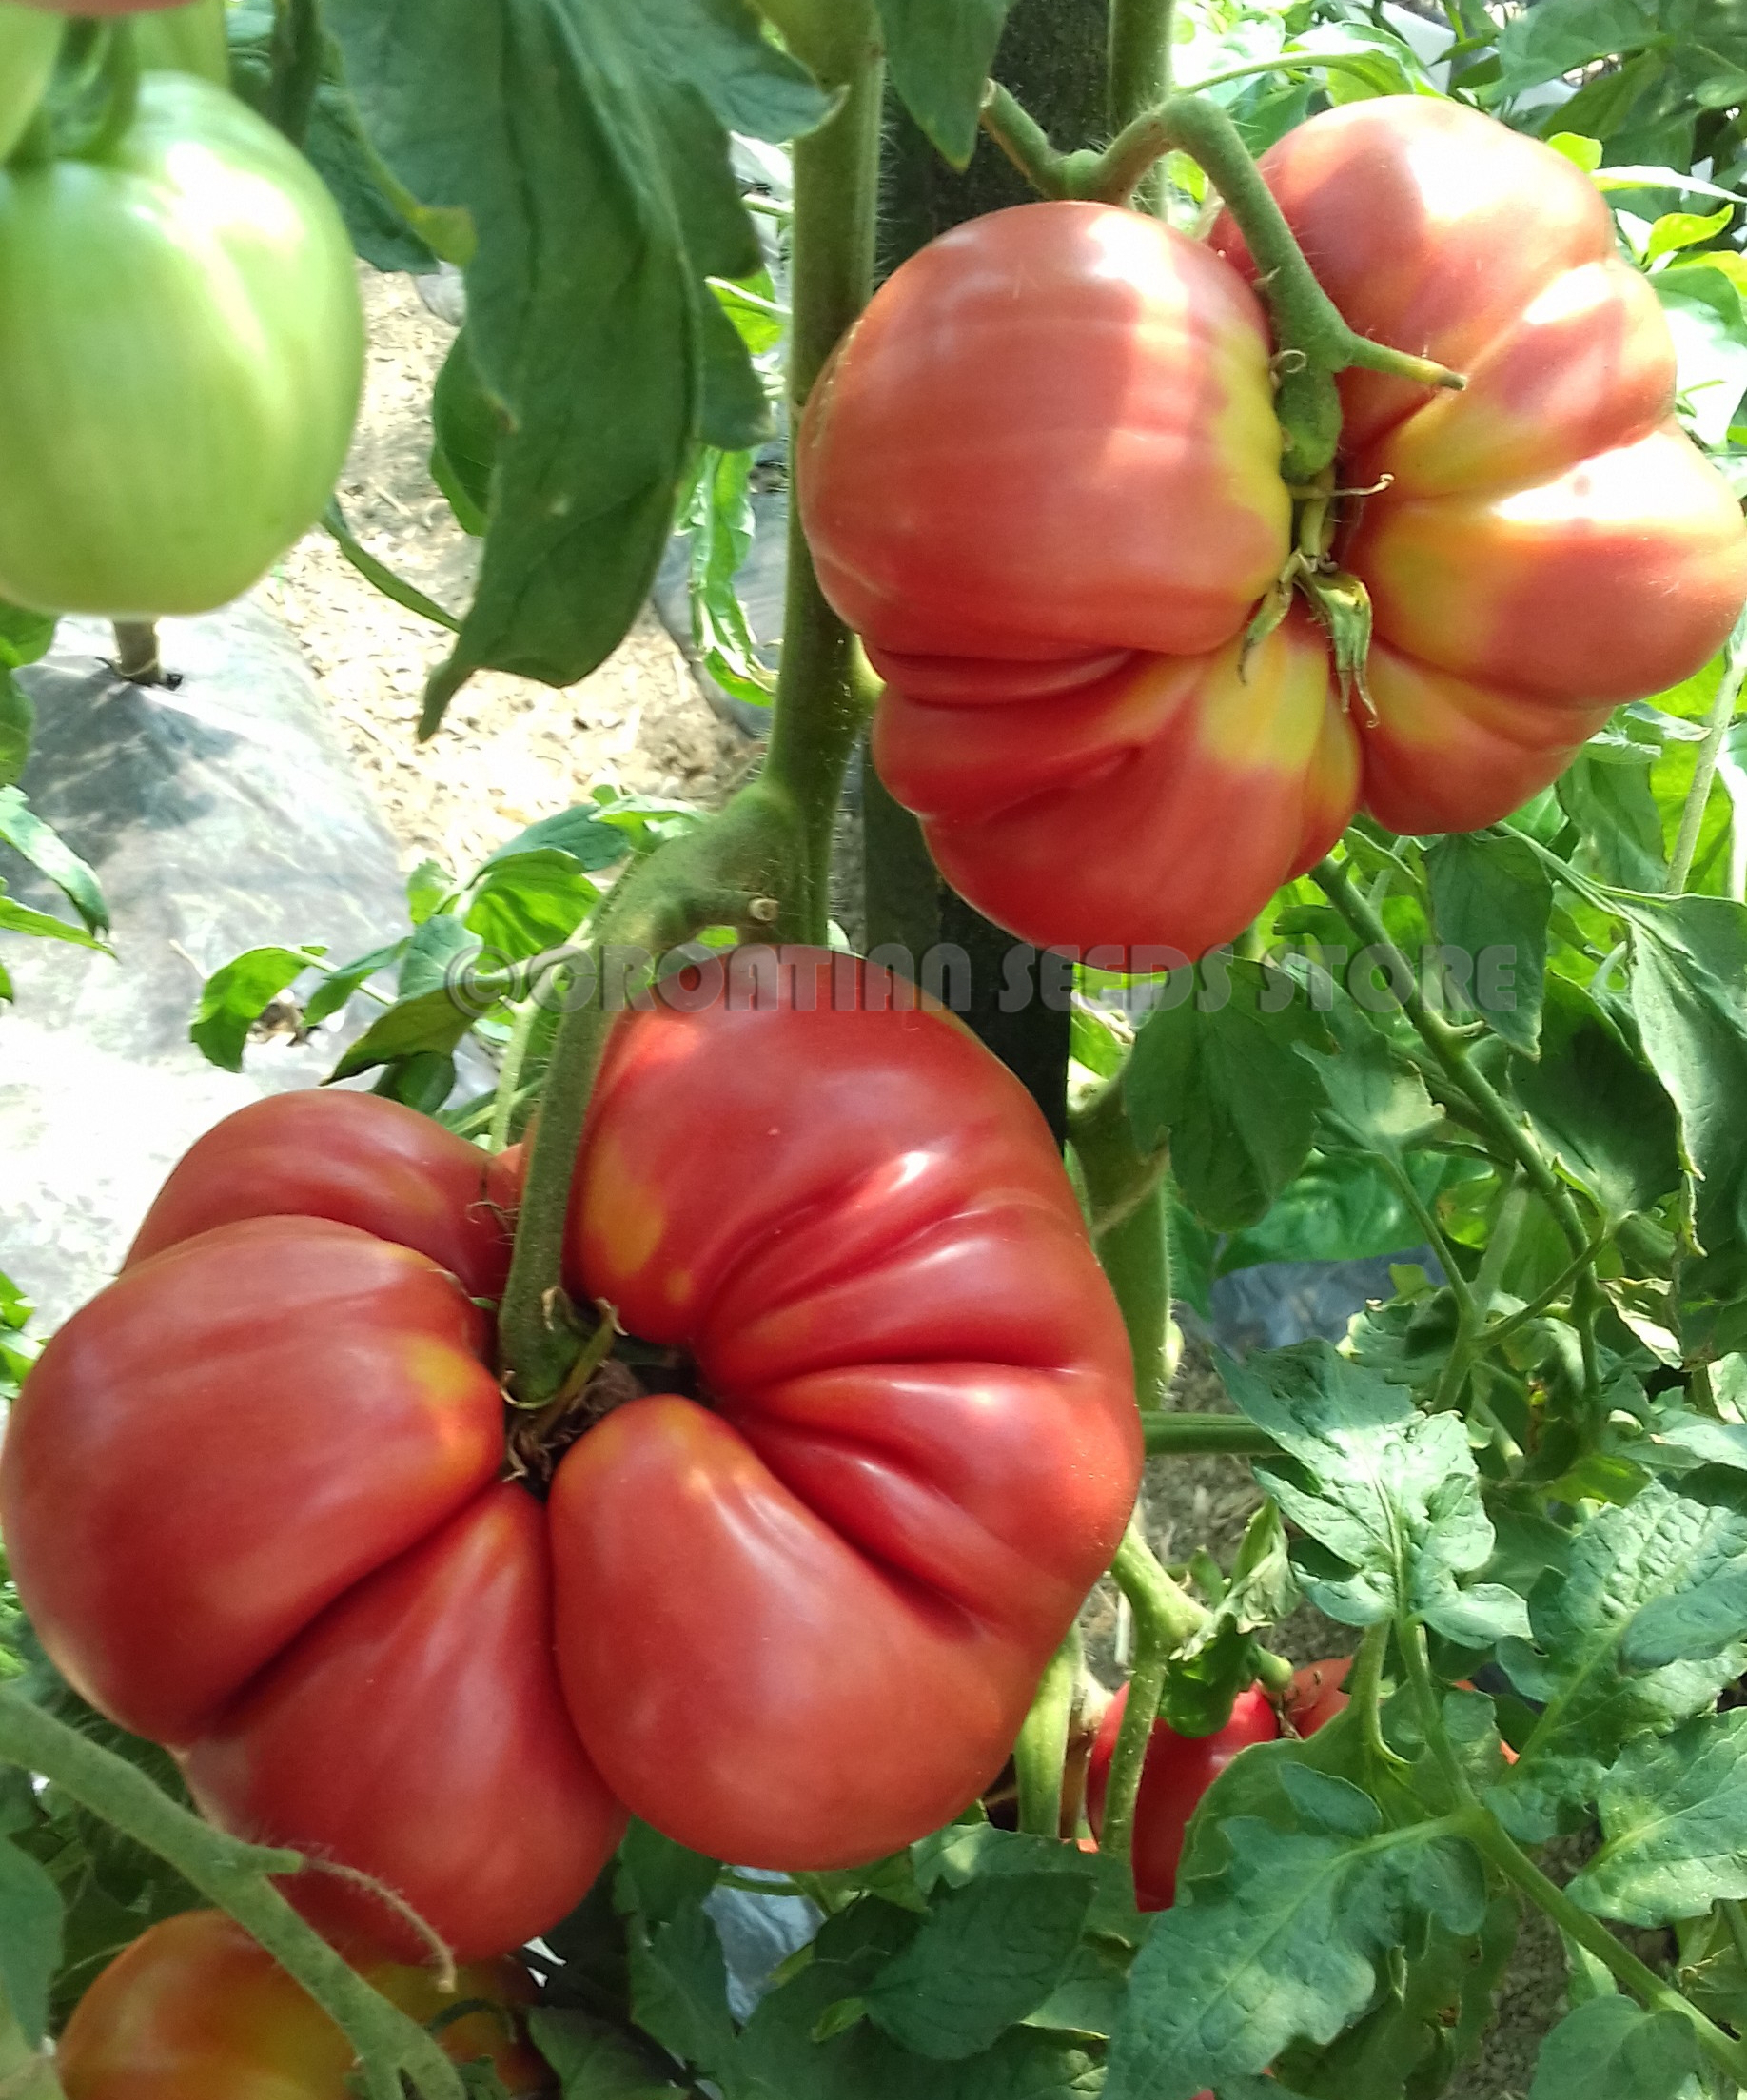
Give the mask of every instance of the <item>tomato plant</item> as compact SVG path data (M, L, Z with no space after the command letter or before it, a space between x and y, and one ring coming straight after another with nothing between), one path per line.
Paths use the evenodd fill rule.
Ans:
M362 323L352 260L339 213L312 169L268 126L220 89L189 75L152 71L142 78L132 120L95 159L56 157L10 167L0 181L0 428L10 467L0 493L0 594L30 607L139 618L206 611L241 594L322 513L346 450L362 381Z
M480 864L414 870L403 916L350 961L293 925L207 976L190 1036L234 1074L263 1014L339 1034L338 1089L263 1100L202 1137L151 1206L118 1277L37 1352L27 1297L0 1278L0 1382L21 1387L0 1467L11 1589L0 1590L0 2090L27 2093L56 2036L66 2069L192 1903L223 1901L227 1964L164 1987L194 2053L293 2034L371 2100L464 2100L453 2056L323 1940L486 1955L528 1935L529 2032L562 2093L1402 2100L1505 2089L1558 2100L1723 2100L1747 2087L1742 1572L1747 1555L1747 790L1744 786L1747 61L1730 0L1383 11L1355 0L934 1L320 1L69 22L0 5L0 595L139 616L242 588L323 505L357 372L351 248L466 313L431 391L433 471L478 559L466 609L435 603L329 510L334 543L436 635L422 734L483 667L568 687L607 659L663 566L688 579L696 661L770 720L759 760L711 810L606 781L512 838L482 765ZM17 786L53 619L0 601L0 835L72 903L79 927L0 896L0 932L107 939L97 878ZM736 579L795 484L780 641ZM1567 1950L1569 2005L1511 1953L1529 1913ZM1365 1261L1365 1304L1325 1302L1322 1265ZM1112 1620L1128 1685L1103 1716L1102 1666ZM274 850L299 851L298 782L287 782ZM1185 1345L1187 1302L1233 1350ZM147 723L201 695L125 696Z
M56 2068L67 2100L346 2100L355 2054L342 2032L296 1983L239 1927L221 1913L195 1910L156 1924L105 1969L88 1990L58 2042ZM440 2027L442 2048L458 2062L487 2059L510 2100L552 2090L551 2069L515 2031L516 2011L533 1996L527 1973L511 1960L460 1970L448 1994L425 1970L399 1966L354 1949L355 1966L394 2004L422 2023L437 2020L451 2007L477 2006Z

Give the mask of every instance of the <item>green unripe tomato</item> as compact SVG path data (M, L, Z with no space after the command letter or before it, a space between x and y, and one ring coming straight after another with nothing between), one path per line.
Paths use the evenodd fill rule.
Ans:
M0 162L7 158L17 146L49 84L54 67L64 25L58 18L9 0L0 0Z
M0 171L0 598L35 609L140 619L209 611L245 592L322 513L343 463L361 392L364 333L350 243L337 209L310 166L268 125L226 92L192 75L155 71L143 76L134 120L101 160L64 159Z

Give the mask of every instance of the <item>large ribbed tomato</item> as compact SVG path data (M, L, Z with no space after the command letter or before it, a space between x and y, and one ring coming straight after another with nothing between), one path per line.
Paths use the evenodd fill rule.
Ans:
M67 2100L351 2100L354 2054L343 2032L274 1959L224 1913L195 1910L154 1925L105 1968L84 1994L57 2044L54 2069ZM538 2052L515 2036L513 2009L533 1997L528 1975L511 1959L460 1970L453 1996L442 1993L429 1972L350 1948L347 1956L373 1986L412 2017L427 2023L464 2000L482 2006L441 2027L442 2049L459 2063L487 2058L511 2100L555 2090L557 2079Z
M1616 254L1608 209L1586 177L1554 151L1452 102L1405 96L1347 105L1289 132L1260 164L1326 291L1359 331L1466 372L1467 392L1438 395L1363 371L1345 374L1341 486L1377 494L1349 497L1337 557L1368 586L1377 615L1368 708L1341 709L1317 630L1298 614L1244 667L1236 642L1287 551L1289 505L1269 403L1268 340L1239 236L1222 220L1207 248L1129 212L1075 202L1026 206L958 227L894 272L837 352L809 403L796 450L801 511L822 584L888 682L874 728L874 757L893 795L916 812L947 879L991 917L1036 943L1172 947L1192 957L1243 929L1279 883L1318 857L1359 804L1401 831L1462 830L1496 820L1552 779L1615 704L1676 683L1718 648L1747 595L1747 530L1729 489L1673 423L1675 354L1654 293Z
M350 240L321 178L271 126L221 88L183 71L144 74L132 122L100 157L10 164L0 176L0 597L35 609L133 618L205 612L242 594L322 513L345 455L363 378L363 323Z
M87 1698L123 1723L177 1748L197 1799L228 1826L338 1858L396 1887L462 1955L501 1951L554 1923L583 1893L630 1810L696 1849L755 1866L831 1868L881 1855L950 1819L1000 1768L1045 1664L1119 1538L1138 1482L1140 1442L1126 1337L1046 1126L1018 1083L946 1013L906 1009L901 981L841 955L740 951L723 986L683 977L614 1031L577 1172L568 1257L572 1288L664 1353L663 1390L623 1401L561 1452L547 1501L503 1475L505 1435L484 1314L431 1255L471 1263L481 1168L408 1143L402 1112L369 1096L315 1095L250 1109L195 1148L147 1224L144 1257L62 1328L29 1377L0 1453L0 1516L21 1594L49 1652ZM336 1877L303 1874L286 1890L324 1926L359 1918L359 1898ZM378 1186L310 1163L323 1152L399 1166ZM423 1199L448 1189L449 1225L434 1231Z

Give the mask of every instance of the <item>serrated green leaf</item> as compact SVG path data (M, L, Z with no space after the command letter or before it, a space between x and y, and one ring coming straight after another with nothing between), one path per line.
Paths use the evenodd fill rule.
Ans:
M431 408L433 436L430 463L431 477L446 499L458 524L470 535L481 538L488 528L493 473L508 424L504 409L488 392L480 375L463 326L451 345L433 388Z
M1224 1870L1157 1919L1134 1964L1129 2003L1111 2042L1106 2100L1193 2100L1207 2085L1260 2072L1298 2037L1325 2045L1366 2009L1377 1987L1379 1960L1403 1943L1411 1921L1430 1915L1457 1933L1478 1932L1485 1913L1484 1874L1469 1848L1418 1825L1355 1840L1281 1831L1246 1815L1219 1826L1228 1856Z
M1596 1914L1648 1928L1703 1914L1716 1900L1747 1898L1747 1709L1700 1716L1667 1737L1641 1736L1629 1743L1600 1787L1599 1801L1604 1844L1567 1887L1572 1898Z
M23 905L4 893L0 888L0 929L54 940L108 953L111 952L108 946L81 928L52 915Z
M30 698L4 663L0 663L0 787L11 786L21 777L28 759L34 725L34 709Z
M1500 1035L1527 1055L1535 1052L1540 1031L1552 885L1532 845L1507 831L1454 835L1442 838L1424 854L1433 922L1440 940L1474 963L1485 948L1506 947L1515 954L1513 1003L1482 1015Z
M1485 1566L1495 1546L1463 1423L1452 1414L1419 1415L1403 1389L1343 1360L1328 1344L1320 1341L1250 1356L1242 1365L1221 1356L1219 1373L1234 1402L1279 1443L1291 1463L1256 1463L1256 1475L1287 1518L1332 1558L1332 1565L1300 1560L1299 1578L1313 1603L1344 1623L1363 1625L1410 1613L1462 1644L1479 1648L1529 1627L1521 1598L1499 1584L1462 1582Z
M1543 1142L1577 1181L1582 1183L1614 1224L1631 1213L1648 1211L1681 1186L1676 1115L1667 1092L1624 1040L1619 1030L1588 991L1566 977L1549 978L1540 1061L1512 1060L1509 1084Z
M1704 897L1659 898L1616 896L1611 900L1628 926L1631 943L1628 990L1647 1057L1676 1106L1686 1159L1696 1177L1695 1222L1698 1242L1713 1257L1727 1251L1747 1261L1747 1119L1739 1111L1747 1093L1747 909L1727 899Z
M463 924L495 954L520 961L570 942L598 901L600 892L567 852L549 847L494 858L471 890Z
M1620 1994L1595 1999L1566 2014L1542 2044L1529 2100L1680 2100L1698 2061L1691 2022L1677 2012L1646 2011Z
M661 2059L639 2039L580 2011L540 2006L530 2009L527 2018L530 2036L559 2076L562 2100L672 2100L684 2090L664 2074Z
M1214 957L1202 964L1195 996L1152 1012L1137 1035L1122 1090L1139 1149L1153 1152L1168 1135L1175 1184L1194 1213L1215 1229L1233 1229L1255 1223L1305 1163L1324 1094L1317 1070L1298 1050L1326 1047L1329 1038L1321 1017L1304 1002L1292 979L1253 961Z
M870 2017L893 2039L922 2056L954 2062L989 2050L1005 2030L1040 2005L1065 1975L1094 1894L1091 1875L1021 1874L988 1877L942 1894L908 1946L883 1968L861 1994Z
M727 1971L715 1921L695 1905L648 1933L634 1932L628 1943L633 2012L638 2026L677 2057L710 2073L727 2061L735 2046L736 2031L727 2000Z
M395 965L402 955L406 944L403 939L333 970L323 977L304 1004L304 1024L312 1028L345 1006L354 993L373 975Z
M334 1081L421 1053L451 1054L487 1002L488 984L474 988L479 1004L472 1008L459 1003L454 990L444 984L410 998L402 998L379 1018L344 1052L329 1076Z
M1514 1835L1536 1844L1578 1824L1625 1742L1640 1732L1665 1733L1712 1704L1721 1688L1747 1668L1747 1637L1737 1639L1711 1656L1629 1676L1620 1666L1622 1638L1646 1605L1682 1598L1747 1548L1747 1517L1724 1505L1700 1503L1653 1482L1628 1505L1603 1507L1575 1536L1564 1569L1549 1568L1536 1583L1528 1600L1535 1647L1514 1639L1502 1645L1500 1658L1517 1690L1544 1708L1519 1758L1489 1796Z

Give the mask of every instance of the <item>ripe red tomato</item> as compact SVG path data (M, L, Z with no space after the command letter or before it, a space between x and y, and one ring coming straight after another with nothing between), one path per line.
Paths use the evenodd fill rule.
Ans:
M1725 483L1674 424L1673 343L1649 285L1617 256L1608 209L1584 174L1549 148L1457 104L1411 95L1347 105L1290 131L1260 164L1325 289L1357 330L1467 372L1467 392L1432 395L1389 377L1347 372L1340 482L1351 495L1335 554L1368 587L1376 616L1367 706L1341 707L1318 631L1300 615L1240 667L1238 639L1288 547L1261 313L1230 282L1252 267L1234 226L1222 219L1206 248L1112 206L1048 202L973 220L908 261L879 291L814 389L796 444L798 501L822 585L887 681L873 742L882 778L919 815L941 871L978 909L1031 942L1201 953L1246 926L1279 883L1317 859L1360 804L1398 831L1464 830L1497 820L1552 779L1614 705L1677 683L1720 647L1747 593L1747 527Z
M1173 1901L1176 1873L1188 1825L1202 1796L1230 1761L1250 1744L1276 1740L1280 1733L1278 1714L1259 1686L1239 1694L1225 1728L1201 1738L1180 1736L1162 1717L1153 1724L1137 1796L1132 1834L1131 1863L1138 1907L1144 1911L1168 1909ZM1129 1692L1125 1685L1107 1709L1094 1745L1088 1776L1087 1804L1093 1834L1100 1834L1109 1772Z
M326 1089L302 1089L268 1097L233 1113L197 1141L168 1176L133 1241L125 1265L129 1266L203 1231L245 1218L302 1215L346 1224L414 1248L452 1272L473 1297L500 1297L507 1269L522 1162L520 1146L493 1158L411 1109L377 1096Z
M618 1406L562 1453L547 1502L502 1480L503 1427L483 1315L433 1260L349 1223L304 1215L234 1219L233 1148L221 1142L179 1171L165 1215L195 1232L137 1262L59 1332L29 1377L0 1453L0 1515L22 1597L51 1657L105 1713L178 1749L201 1804L230 1827L337 1858L396 1887L461 1954L502 1951L555 1922L580 1895L617 1837L623 1806L696 1849L755 1866L834 1867L876 1857L948 1821L1001 1767L1042 1671L1128 1520L1142 1458L1126 1337L1045 1124L1017 1082L946 1013L903 1010L897 982L874 967L813 952L752 1001L676 981L613 1035L577 1172L568 1258L577 1297L610 1302L626 1329L673 1352L676 1387ZM301 1110L294 1187L336 1209L357 1196L306 1156L344 1148L376 1098L320 1094ZM368 1914L346 1883L306 1872L286 1892L325 1927ZM206 1229L206 1171L233 1221ZM455 1172L453 1227L479 1184ZM264 1149L248 1168L269 1191L277 1169ZM398 1233L398 1192L372 1218Z
M219 1911L194 1911L156 1924L106 1967L85 1993L57 2043L55 2067L66 2100L350 2100L353 2052L343 2032L291 1977L235 1922ZM441 2045L457 2063L487 2058L512 2100L553 2090L557 2081L542 2056L517 2037L509 2012L534 1995L526 1972L511 1959L460 1970L453 1997L441 1993L428 1970L404 1967L354 1947L347 1956L376 1989L414 2018L426 2023L463 2000L505 2010L472 2012L440 2029Z

